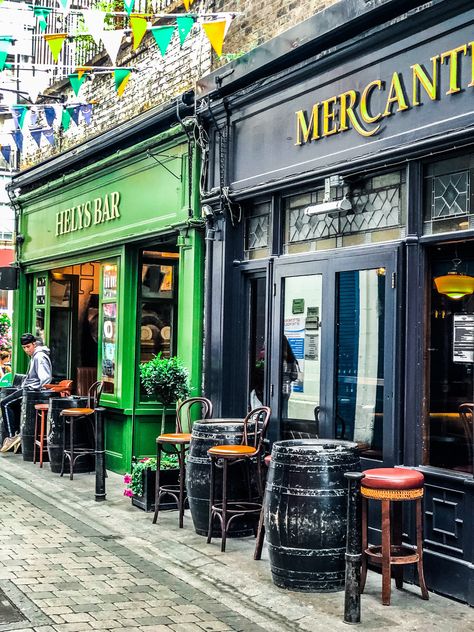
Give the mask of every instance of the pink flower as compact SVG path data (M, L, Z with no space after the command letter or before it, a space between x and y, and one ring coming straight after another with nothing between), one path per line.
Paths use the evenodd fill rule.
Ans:
M143 463L149 461L150 459L148 456L147 458L142 459L139 461Z
M132 476L128 473L124 475L123 482L126 484L130 484L132 481Z
M123 491L124 495L128 497L132 497L133 495L133 491L130 489L128 488Z

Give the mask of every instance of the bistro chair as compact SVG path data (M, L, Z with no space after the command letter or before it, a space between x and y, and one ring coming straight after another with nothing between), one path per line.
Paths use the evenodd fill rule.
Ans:
M156 438L156 457L157 461L155 495L155 510L153 518L153 525L157 522L161 498L168 495L174 498L177 504L179 513L179 528L183 528L184 509L186 497L186 492L184 487L185 475L185 454L190 445L193 416L192 411L200 410L200 419L207 419L212 418L213 406L210 400L204 397L194 397L184 401L177 407L175 432L162 434ZM164 444L168 446L171 454L177 454L179 465L179 485L160 485L160 472L161 456ZM186 426L181 422L184 417L186 421Z
M468 471L472 471L474 465L473 460L473 417L474 403L464 403L460 405L458 410L463 427L467 445L468 463Z
M429 599L428 591L425 583L423 567L423 511L424 477L422 473L415 470L400 468L378 468L363 471L365 475L361 483L362 509L362 547L361 594L365 586L368 560L381 565L382 571L382 605L390 605L392 565L394 569L394 573L397 589L403 588L403 565L417 563L419 583L423 599ZM416 549L409 547L402 544L402 501L416 501ZM368 545L368 499L380 501L382 505L381 528L382 546ZM393 512L393 521L391 521L391 508Z
M63 476L65 467L66 458L69 459L70 480L73 480L74 465L77 459L81 457L95 452L95 447L79 447L75 446L75 423L82 421L90 424L90 436L94 437L95 433L94 424L94 415L95 409L99 404L103 388L103 381L97 381L90 386L88 393L88 398L87 407L83 408L77 408L65 409L61 411L60 415L64 420L63 445L62 462L60 476ZM66 448L66 428L69 427L69 449Z
M262 503L251 502L250 469L250 459L256 459L257 469L257 482L260 496L263 496L261 464L265 437L271 413L270 407L262 406L251 410L244 420L243 438L240 445L221 445L210 448L208 454L211 460L210 485L209 520L207 543L211 543L213 522L216 517L219 519L221 527L221 551L225 552L227 532L230 522L237 516L254 515L257 519L262 510ZM249 501L227 501L228 464L232 465L243 462L246 467L249 497ZM221 502L215 502L215 488L216 468L219 461L222 465L222 497ZM249 436L253 436L253 441L249 444ZM249 423L254 424L249 433Z

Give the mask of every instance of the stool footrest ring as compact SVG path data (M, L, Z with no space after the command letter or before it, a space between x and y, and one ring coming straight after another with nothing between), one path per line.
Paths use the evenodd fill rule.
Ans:
M400 565L404 564L415 563L419 561L419 554L413 549L405 545L391 545L390 552L390 564L393 565L399 564ZM365 549L365 554L374 562L382 563L382 547L373 545Z
M234 514L258 514L259 516L262 507L261 503L246 501L238 502L240 501L228 501L226 505L226 513L229 515ZM214 503L212 506L212 511L216 513L222 514L223 510L223 503Z

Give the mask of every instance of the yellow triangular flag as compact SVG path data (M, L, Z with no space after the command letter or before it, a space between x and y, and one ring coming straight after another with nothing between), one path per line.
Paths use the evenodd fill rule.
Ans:
M210 22L203 22L202 26L210 42L212 47L215 51L218 56L220 57L222 53L222 48L224 40L227 21L225 20L217 20Z
M76 72L78 76L79 81L87 71L88 72L92 70L92 67L81 66L76 68Z
M67 36L67 33L56 33L52 34L44 34L43 36L49 46L52 55L55 62L57 62L64 42Z
M190 7L194 2L194 0L183 0L183 1L186 11L189 11Z
M145 16L137 14L130 15L130 26L132 30L133 36L133 49L136 50L139 46L146 32L147 28L147 20Z
M131 75L131 71L129 69L119 68L114 71L115 86L116 88L119 99L122 95L129 80Z

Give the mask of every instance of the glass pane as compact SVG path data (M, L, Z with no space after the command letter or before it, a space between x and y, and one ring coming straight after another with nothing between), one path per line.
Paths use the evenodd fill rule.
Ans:
M336 438L357 441L362 451L362 455L369 458L382 459L383 435L384 367L385 276L385 268L340 272L337 276L338 297L337 302L336 389Z
M322 274L293 277L285 279L284 296L284 319L282 337L281 390L281 413L285 438L293 436L316 435L318 431L317 423L320 403L320 318L322 311Z
M250 283L250 340L249 389L248 404L251 409L263 405L264 401L265 350L264 344L265 340L265 307L266 279L262 278L252 279Z
M35 330L35 336L41 338L44 343L45 339L45 310L43 309L36 309Z
M172 320L173 308L172 302L162 303L147 302L142 304L141 319L140 342L140 361L142 362L150 360L156 355L161 352L164 357L170 357L171 349Z
M117 296L117 264L107 264L103 266L103 299L115 299Z
M102 379L104 382L104 393L114 393L116 350L116 332L117 304L112 303L103 303L102 308L103 321L102 330Z
M472 419L473 395L474 329L474 295L470 294L456 300L438 292L434 284L431 288L431 303L430 330L428 342L429 366L429 390L428 399L429 411L426 421L424 463L437 467L469 473L473 473L473 430ZM456 249L452 247L438 248L431 263L432 278L446 275L453 267L452 259L459 257L458 271L467 276L474 276L474 258L468 253L473 250L471 245L459 245Z

